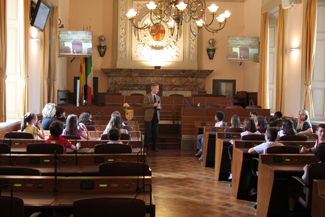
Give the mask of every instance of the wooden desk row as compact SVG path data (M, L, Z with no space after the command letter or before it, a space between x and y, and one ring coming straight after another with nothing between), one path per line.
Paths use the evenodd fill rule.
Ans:
M260 154L259 157L258 190L257 199L257 209L256 216L262 217L273 216L281 216L288 211L288 195L287 190L288 188L287 183L288 179L292 176L302 176L303 172L303 167L307 164L311 164L316 163L316 157L312 154L266 154L268 155Z
M38 140L18 139L10 139L12 140L6 139L0 139L0 143L5 143L9 145L11 144L11 151L17 153L22 153L26 152L26 148L28 144L35 143L45 143L46 140ZM82 148L89 150L89 148L94 148L95 145L110 142L107 140L68 140L73 144L80 143ZM132 148L142 148L142 142L143 141L134 139L135 140L122 140L123 144L132 146Z
M95 139L100 138L100 137L103 133L105 131L101 130L103 131L89 131L90 136L89 140L92 139L97 138ZM130 137L134 140L137 140L139 138L141 141L141 131L129 131L128 134L132 136ZM44 130L45 137L50 137L50 131L48 130Z
M237 109L215 108L193 108L183 107L182 110L182 117L181 121L182 125L181 127L182 131L182 135L194 135L196 129L194 123L197 122L210 122L214 121L214 119L216 111L222 111L225 115L224 122L230 122L232 116L234 115L238 115L242 121L246 118L248 118L251 111L256 111L258 112L260 116L270 116L270 109Z
M324 207L325 201L325 180L314 180L313 183L312 204L312 217L314 217L325 216L325 205Z
M237 199L244 199L248 193L251 187L249 181L252 175L251 170L251 162L252 158L258 158L260 154L249 154L248 149L255 146L259 144L264 141L244 141L236 140L234 142L233 153L232 172L233 176L232 181L232 195ZM293 158L273 157L272 161L277 161L277 163L285 163L289 162L290 163L295 164L293 163L301 164L300 159L305 161L311 159L315 161L315 158L313 154L298 154L300 158L291 159ZM286 146L299 146L311 147L315 144L312 142L304 142L286 141L282 143ZM224 166L219 164L216 160L216 167L215 174L217 178L221 179L222 175L218 170L218 168L222 168L220 170L224 168ZM290 162L289 161L294 161Z
M20 198L24 201L25 213L29 213L31 211L45 211L49 212L54 216L70 216L70 213L73 213L73 202L76 200L90 198L134 198L137 192L138 188L145 184L152 184L152 178L147 176L143 177L136 177L132 176L128 177L57 177L57 183L56 187L57 193L52 192L55 187L55 178L52 176L0 176L1 182L10 184L13 188L13 196ZM141 192L137 198L145 201L147 212L151 212L150 207L153 209L152 212L155 216L155 203L152 196L149 192L149 188L146 186L145 191ZM10 189L2 189L2 195L10 196ZM150 204L150 199L152 200L152 204Z
M60 167L60 165L78 165L82 166L91 165L100 165L101 163L112 162L145 162L146 153L142 152L138 153L134 152L132 153L96 154L59 154L57 163ZM18 166L30 165L39 166L53 166L55 161L54 158L54 154L0 154L0 166L9 166L7 165Z

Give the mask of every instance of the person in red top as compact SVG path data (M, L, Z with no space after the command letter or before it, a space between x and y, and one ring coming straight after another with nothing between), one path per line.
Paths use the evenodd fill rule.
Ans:
M76 146L66 139L62 137L61 136L63 129L63 123L60 121L54 121L50 124L50 128L49 126L51 136L46 141L46 143L52 143L52 142L63 145L64 146L65 154L67 153L66 150L67 147L73 150L77 150L79 149L81 144L79 143L76 144Z

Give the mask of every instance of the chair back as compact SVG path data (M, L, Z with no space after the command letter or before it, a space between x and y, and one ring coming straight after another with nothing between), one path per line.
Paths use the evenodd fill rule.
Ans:
M206 105L205 108L223 108L221 106L217 105Z
M120 144L98 144L94 146L94 152L97 153L132 153L132 146Z
M143 175L147 176L151 176L151 171L148 165L148 164L139 163L137 162L108 162L110 163L105 163L100 165L99 168L99 176L143 176Z
M64 148L64 146L59 144L47 143L33 143L27 145L27 151L25 151L29 154L53 154L55 153L55 149L57 154L63 154L65 153Z
M265 136L263 135L246 135L242 137L241 136L241 140L263 140L264 141L265 140Z
M1 154L10 153L10 148L8 144L0 143L0 152Z
M268 128L260 128L256 130L259 131L261 133L265 133L267 129Z
M129 134L121 133L121 137L120 140L131 140L131 135Z
M243 128L227 128L223 130L225 131L223 132L243 132Z
M280 141L307 141L307 137L303 135L286 135L288 136L284 136L280 137Z
M123 129L126 129L128 131L133 131L133 127L129 126L123 126Z
M34 138L33 134L25 132L11 131L13 132L6 132L5 137L3 138L8 138L23 139L34 139Z
M80 136L72 135L63 135L60 137L70 140L70 139L73 140L80 140L81 139Z
M230 105L225 108L232 109L242 109L242 106L238 105Z
M93 125L86 125L87 130L90 131L96 131L96 127Z
M185 96L181 94L170 94L169 96L183 97Z
M90 198L88 199L83 199L74 201L73 206L74 217L85 217L94 216L94 212L96 217L115 217L119 216L130 217L146 217L146 209L144 200L136 199L135 198L134 202L132 198ZM128 210L125 214L125 212L128 208Z
M307 182L306 192L304 196L300 196L298 199L298 200L305 208L309 208L311 207L312 199L312 195L313 189L312 191L313 184L313 180L316 179L325 179L325 163L318 163L316 164L312 164L307 167L306 176L306 184Z
M143 107L143 105L142 104L132 103L128 105L132 106L130 107Z
M100 140L109 140L108 135L107 134L103 134L100 136Z
M31 176L41 176L41 172L39 170L31 168L15 167L0 167L0 175L8 175L8 176L12 175Z
M200 107L196 104L184 104L184 107L189 108L197 108Z
M5 216L8 217L12 216L17 217L24 217L24 203L22 199L15 197L12 198L8 196L1 196L0 199L0 204L1 216ZM12 203L12 208L11 205L11 201Z
M132 93L131 96L144 96L144 94L138 93Z
M268 154L271 153L275 153L292 154L299 154L300 149L298 148L300 147L294 146L272 146L274 147L270 147L266 149L266 153Z

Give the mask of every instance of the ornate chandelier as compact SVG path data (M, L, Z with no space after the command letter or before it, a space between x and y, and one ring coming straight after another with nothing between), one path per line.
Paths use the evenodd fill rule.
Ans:
M184 20L186 23L190 22L190 30L193 35L196 36L198 35L203 27L208 31L212 33L216 33L224 28L231 13L227 11L217 17L216 12L219 7L214 4L207 8L206 5L205 0L186 0L182 1L176 0L159 0L155 2L151 1L146 5L149 11L149 16L150 18L145 21L142 26L137 26L134 22L137 13L134 9L130 9L128 13L126 14L133 27L140 30L145 29L151 29L152 26L155 26L159 29L153 34L149 33L153 36L157 35L160 30L161 22L164 22L168 24L168 26L173 36L176 26L178 31ZM215 29L210 26L214 21L214 17L218 22L220 27ZM207 9L210 13L212 16L212 20L208 23L206 19L206 15ZM193 30L191 21L196 21L197 31Z

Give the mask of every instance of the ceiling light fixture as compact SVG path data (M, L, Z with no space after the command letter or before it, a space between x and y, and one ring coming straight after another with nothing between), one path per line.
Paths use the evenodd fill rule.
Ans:
M228 10L216 17L216 13L219 7L214 4L207 8L205 0L186 0L182 1L176 0L159 0L155 1L151 1L146 5L149 11L150 15L150 20L146 21L143 26L137 26L134 22L137 13L134 9L130 9L130 10L126 15L134 28L141 30L146 29L151 29L152 26L158 26L158 31L153 34L149 33L153 36L157 35L160 30L161 24L162 21L168 24L168 28L171 29L172 36L177 25L177 30L182 24L184 20L186 23L190 22L190 30L193 35L196 36L198 35L203 27L208 31L212 33L216 33L224 28L231 14ZM215 17L217 20L220 28L212 28L211 25L214 21ZM212 17L211 22L206 22L206 16L208 10ZM192 20L196 21L197 28L197 32L194 32L192 26Z

